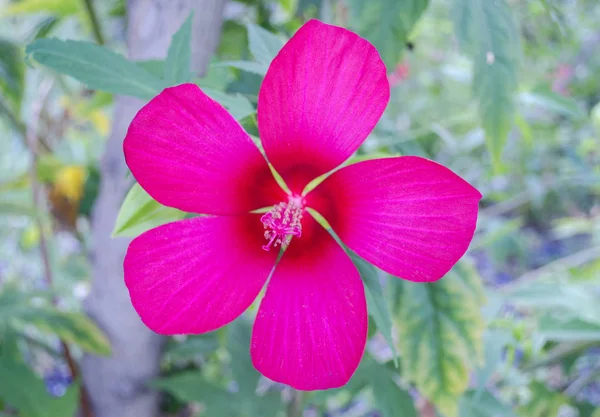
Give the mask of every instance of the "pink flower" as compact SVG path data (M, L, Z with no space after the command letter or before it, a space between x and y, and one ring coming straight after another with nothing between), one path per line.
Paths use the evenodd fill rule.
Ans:
M364 352L367 334L367 312L363 283L350 257L305 209L312 207L323 215L345 244L363 258L387 272L411 281L432 282L444 276L466 251L475 229L480 193L449 169L423 158L409 156L364 161L338 169L312 191L302 194L307 183L339 166L357 150L378 121L388 103L390 91L384 66L374 46L350 31L313 20L302 26L274 59L263 82L258 99L258 124L265 155L292 191L289 196L275 183L265 158L239 124L224 109L194 85L187 84L165 89L135 115L123 144L128 166L141 186L160 203L190 212L210 215L178 221L152 229L131 241L124 263L125 279L133 305L147 327L160 334L197 334L212 331L234 320L254 302L273 270L280 246L288 246L268 283L255 320L250 351L254 366L268 378L303 390L326 389L344 385L356 369ZM266 215L250 213L264 207L272 207Z

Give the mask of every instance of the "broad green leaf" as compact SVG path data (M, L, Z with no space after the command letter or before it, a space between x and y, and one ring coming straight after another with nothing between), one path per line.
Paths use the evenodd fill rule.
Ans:
M63 397L52 397L47 391L44 382L24 364L17 361L10 356L4 355L0 360L0 398L6 403L19 411L19 415L25 417L66 417L73 416L77 410L79 390L77 384L72 384Z
M241 120L255 113L255 109L248 99L238 93L234 95L207 88L202 89L209 97L218 102L227 109L236 120Z
M63 74L68 75L80 81L92 89L97 89L116 94L132 96L144 99L151 99L164 88L164 81L134 63L104 47L86 41L64 41L56 39L38 39L26 47L27 56L32 58L39 63Z
M511 407L502 403L490 393L487 390L480 393L475 391L467 391L460 400L460 411L459 416L464 417L519 417L512 411Z
M69 344L74 344L78 346L83 350L98 355L109 355L111 350L109 341L99 328L88 317L81 313L60 311L52 307L32 309L18 319L33 325L41 331L58 337L63 341Z
M350 252L350 256L359 272L363 280L369 315L373 318L378 330L381 332L392 351L394 356L394 362L397 366L398 355L393 342L392 335L392 321L388 302L383 293L377 268L367 262L355 254Z
M600 325L595 323L590 323L575 317L569 315L561 316L547 314L540 317L538 331L539 335L548 341L561 342L596 341L600 341Z
M0 15L17 15L43 12L50 13L57 16L64 17L72 15L76 13L80 10L81 4L81 0L22 0L18 2L10 4L4 8Z
M404 282L401 297L397 323L400 331L400 347L404 375L415 384L422 394L436 404L440 410L449 417L455 417L457 413L458 398L465 392L468 386L470 371L482 360L482 335L484 324L481 317L482 293L481 283L477 275L465 268L459 266L435 283L420 283Z
M372 369L373 372L371 380L371 384L376 407L383 417L419 417L411 395L405 390L400 388L394 379L394 374L383 366L378 364L378 366Z
M161 79L163 78L165 70L165 60L145 60L143 61L136 61L135 63L142 68L148 72Z
M189 82L191 78L191 46L192 26L193 14L192 12L174 35L169 47L164 69L164 79L167 85L176 85Z
M264 76L267 73L268 65L256 62L250 61L224 61L214 64L215 67L229 67L256 74Z
M517 68L520 51L519 34L513 19L511 9L505 0L454 0L453 13L455 31L464 52L472 58L474 63L473 92L479 103L479 111L493 165L497 171L501 169L501 154L514 118L514 96L518 83Z
M150 196L140 185L135 183L126 196L118 214L112 237L134 237L148 230L163 224L184 218L185 213L179 210L161 205Z
M252 329L250 323L242 317L230 324L228 331L228 347L231 357L231 365L233 376L238 384L240 393L244 396L253 395L260 375L253 366L249 354L250 342Z
M247 26L249 43L249 49L252 55L258 63L262 64L267 68L273 59L281 49L285 43L280 38L263 28L255 24L250 24Z
M358 0L350 0L349 5L351 16L351 26L361 35L370 41L378 50L388 69L392 69L398 64L412 29L428 6L430 0L372 0L368 1Z
M23 95L24 85L24 66L22 52L19 46L8 41L0 39L0 92L10 103L15 114L19 113L21 103Z

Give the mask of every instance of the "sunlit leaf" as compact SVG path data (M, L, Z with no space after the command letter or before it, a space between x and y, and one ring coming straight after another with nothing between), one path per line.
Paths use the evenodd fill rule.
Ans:
M68 75L80 81L92 89L97 89L112 93L137 97L144 99L152 98L163 89L164 83L161 79L134 63L108 49L89 42L81 41L64 41L56 39L39 39L27 46L26 51L27 55L39 63L63 74Z
M519 33L513 20L511 8L505 0L454 0L453 13L455 32L464 52L470 56L474 63L473 92L479 103L479 111L486 137L488 147L495 169L501 170L501 154L507 137L512 125L514 116L514 96L518 82L517 68L520 51Z
M15 15L35 13L45 12L62 17L72 15L78 12L81 6L81 1L77 0L22 0L5 6L0 15Z
M193 13L191 13L177 32L173 35L171 43L169 47L164 69L164 80L169 85L176 85L189 82L191 77L191 47L192 27Z
M421 393L437 405L439 409L449 417L457 415L458 398L465 392L468 386L470 371L482 360L482 334L484 326L480 311L482 303L482 291L480 279L472 271L459 266L435 283L420 283L404 282L397 321L400 331L399 341L400 345L403 374L417 386Z
M430 0L372 0L368 1L358 0L350 0L348 4L350 9L352 28L371 42L376 47L387 66L390 70L398 64L402 53L405 47L412 29L428 6Z
M134 237L144 232L160 225L184 218L185 213L179 210L161 205L150 196L140 185L136 183L132 187L126 196L120 208L112 235L114 237Z

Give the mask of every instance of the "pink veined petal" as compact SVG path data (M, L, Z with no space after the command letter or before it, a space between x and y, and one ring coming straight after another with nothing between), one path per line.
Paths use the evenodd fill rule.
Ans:
M144 323L152 330L161 334L198 334L214 330L232 321L247 309L258 295L275 263L276 253L266 252L261 249L263 242L263 229L257 214L229 217L201 217L173 222L148 231L133 240L128 249L124 262L125 283L130 293L132 303Z
M268 285L265 297L261 303L254 326L251 345L251 355L254 366L266 377L301 390L311 390L335 388L346 384L358 366L364 351L367 334L367 311L363 284L356 268L345 252L322 227L307 215L303 221L303 234L301 238L294 238L278 265ZM313 230L305 235L306 225Z
M256 146L238 123L222 106L207 96L195 84L185 84L165 89L138 112L131 123L123 144L126 161L134 176L140 184L151 196L162 204L190 212L210 214L239 214L277 203L284 195L273 178L267 163Z
M331 175L306 197L307 204L323 214L344 243L363 258L387 272L407 280L425 282L437 280L447 273L466 251L472 239L476 225L480 193L471 185L447 168L424 158L407 156L364 161L342 168Z
M318 176L336 167L353 154L372 130L386 108L390 95L390 89L386 74L386 68L377 51L368 41L345 29L312 20L301 27L283 48L272 62L261 87L258 99L258 124L260 135L267 157L292 190L297 193L301 192L306 184Z

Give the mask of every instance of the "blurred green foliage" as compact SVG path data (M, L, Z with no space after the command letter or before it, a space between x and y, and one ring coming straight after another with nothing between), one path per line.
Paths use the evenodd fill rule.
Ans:
M165 393L163 409L170 414L186 411L207 416L278 416L298 399L309 414L326 416L425 416L429 406L446 417L520 416L525 417L591 416L600 404L600 113L599 3L593 0L370 0L251 0L229 3L243 13L226 12L221 42L207 75L197 80L190 72L190 20L174 36L166 61L131 62L122 56L122 36L106 33L108 46L98 46L97 26L79 1L3 0L0 19L0 416L71 417L79 399L76 381L54 398L50 375L63 365L61 341L73 348L77 357L82 353L110 354L109 341L81 311L81 300L89 289L89 219L99 184L98 163L110 125L112 94L120 93L148 100L166 86L193 81L228 109L252 135L256 135L255 106L261 79L282 45L305 20L315 17L356 31L376 45L389 69L393 98L383 118L355 158L412 153L444 163L475 185L484 195L477 232L469 253L444 280L431 284L405 283L355 259L366 286L371 318L367 353L347 387L300 395L261 377L253 368L248 355L252 311L228 327L206 335L170 339L162 361L163 376L148 385ZM153 200L135 184L123 202L113 236L134 236L147 229L186 216ZM36 175L45 196L42 206L32 204L30 165L32 158L25 136L41 84L53 82L40 114L40 145ZM126 13L124 1L96 2L102 29L113 27ZM46 262L55 277L51 285L43 279Z

